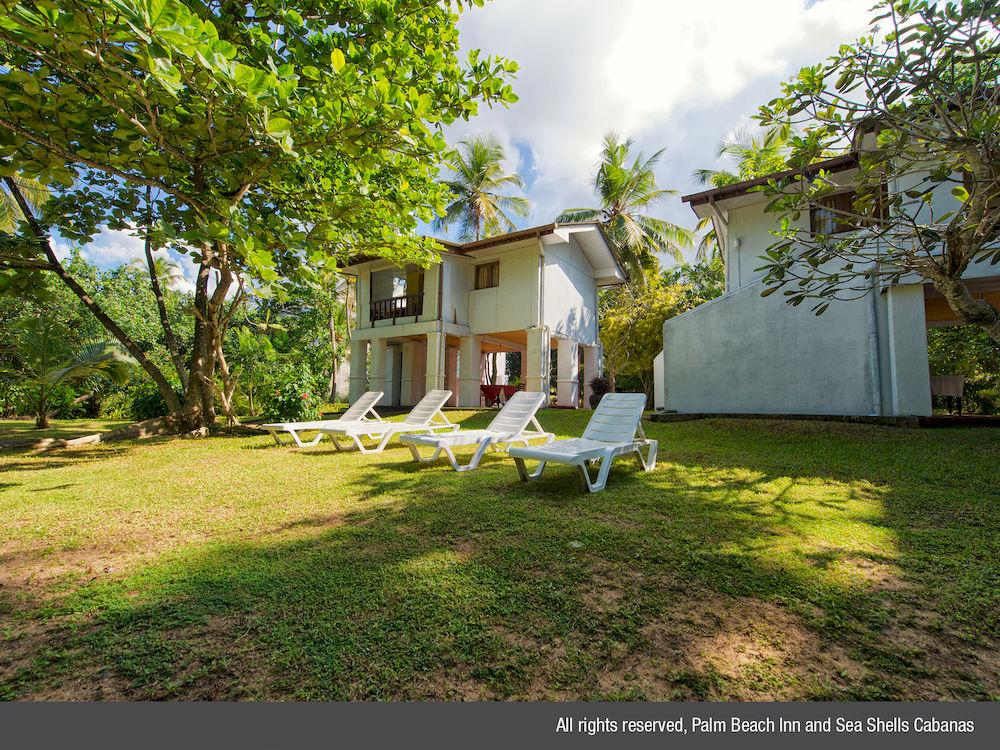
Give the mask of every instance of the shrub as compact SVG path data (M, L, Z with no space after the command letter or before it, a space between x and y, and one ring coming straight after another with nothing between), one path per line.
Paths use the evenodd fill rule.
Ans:
M288 365L278 370L270 385L268 401L264 405L265 417L279 421L306 421L317 418L319 407L323 401L321 394L322 389L316 377L307 364L300 367Z
M117 420L127 420L132 418L133 402L133 393L125 389L113 391L102 396L100 403L99 416L104 419Z
M157 389L153 388L141 391L134 395L132 402L131 417L137 421L142 421L165 416L169 413L169 409L164 399Z

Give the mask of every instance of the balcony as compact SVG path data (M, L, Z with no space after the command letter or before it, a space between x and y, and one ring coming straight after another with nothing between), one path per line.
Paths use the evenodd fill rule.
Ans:
M382 320L394 320L398 318L413 317L421 315L423 311L423 294L412 294L371 301L370 306L370 319L372 323Z

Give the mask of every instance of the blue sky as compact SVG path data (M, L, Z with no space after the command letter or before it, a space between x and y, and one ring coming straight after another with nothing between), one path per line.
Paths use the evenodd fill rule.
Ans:
M453 125L447 132L450 141L481 133L491 132L505 144L510 163L525 179L534 212L521 226L548 223L565 207L594 205L588 182L599 153L601 137L610 128L636 140L637 149L647 153L667 148L656 174L661 187L678 190L678 197L661 205L654 213L691 228L696 220L679 196L700 189L690 174L695 168L715 166L714 145L733 129L749 127L757 107L779 93L779 84L805 65L814 64L866 31L872 0L536 0L493 0L484 7L465 11L460 22L462 45L515 59L521 65L514 87L521 100L510 108L483 109L472 122ZM88 258L106 268L142 255L141 242L124 232L105 232L84 249ZM191 262L181 262L189 280L194 274ZM64 253L69 246L57 242L57 249Z

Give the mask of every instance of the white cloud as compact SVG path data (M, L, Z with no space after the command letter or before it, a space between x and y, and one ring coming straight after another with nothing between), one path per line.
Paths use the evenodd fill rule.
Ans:
M686 192L696 189L690 171L714 163L714 144L778 92L779 83L805 65L820 62L841 43L852 40L866 30L872 0L830 0L807 5L806 0L700 0L696 2L667 0L499 0L464 14L460 26L463 45L516 59L521 67L514 87L521 101L507 109L484 109L473 122L453 126L448 134L453 141L466 134L493 131L504 143L524 142L530 145L539 174L529 194L536 208L531 223L549 222L564 207L593 204L588 182L604 132L613 129L636 139L638 148L648 153L666 145L667 151L658 171L659 184ZM676 199L658 213L691 227L694 216Z
M105 227L92 241L82 247L83 254L90 261L102 267L111 267L129 263L135 259L144 257L144 243L142 238L135 235L126 230L113 230Z

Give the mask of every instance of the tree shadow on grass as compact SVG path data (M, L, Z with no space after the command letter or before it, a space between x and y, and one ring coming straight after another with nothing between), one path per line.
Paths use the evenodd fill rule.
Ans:
M905 525L915 520L904 486L816 476L789 477L773 452L731 460L725 453L700 452L696 462L675 449L658 472L646 475L625 462L613 470L608 490L595 496L578 489L577 476L557 469L535 484L520 484L509 460L495 461L465 475L385 457L350 481L344 492L355 501L287 521L247 542L190 548L123 578L87 585L48 608L50 630L36 640L14 639L12 662L0 666L0 681L10 697L404 699L437 698L697 698L988 697L997 663L968 664L976 649L945 634L927 643L908 639L899 612L933 609L926 585L967 555L953 537L969 530L963 526L937 538L942 547L935 558Z

